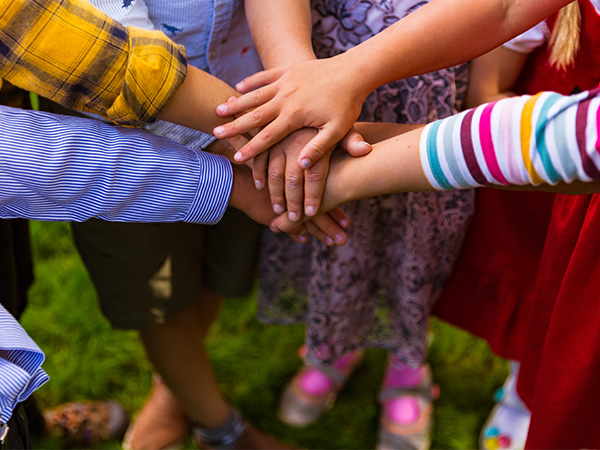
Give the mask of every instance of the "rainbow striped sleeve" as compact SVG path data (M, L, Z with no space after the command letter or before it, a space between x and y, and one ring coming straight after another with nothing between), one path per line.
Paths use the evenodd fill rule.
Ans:
M422 134L420 145L421 162L427 179L435 189L457 189L491 185L526 185L553 184L576 180L587 181L600 179L600 136L599 132L600 112L600 88L569 96L545 91L534 96L525 96L502 99L427 125Z

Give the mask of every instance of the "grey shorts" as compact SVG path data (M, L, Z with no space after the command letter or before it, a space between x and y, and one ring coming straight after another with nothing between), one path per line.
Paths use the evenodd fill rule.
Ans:
M256 261L260 226L239 211L229 208L224 217L217 225L209 226L181 223L114 223L97 220L71 224L75 242L98 293L102 311L114 328L131 329L144 329L162 323L190 307L204 288L223 297L237 297L247 295L254 284L256 272Z

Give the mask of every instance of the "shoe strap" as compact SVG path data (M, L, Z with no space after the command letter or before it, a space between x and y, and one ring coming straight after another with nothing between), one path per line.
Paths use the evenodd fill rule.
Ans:
M431 402L433 399L432 390L432 386L424 386L420 386L412 387L388 387L382 388L379 394L378 399L381 404L389 400L400 397L405 396L412 396L419 397L428 402Z
M346 382L351 374L361 362L362 358L360 356L352 363L346 367L346 372L332 365L323 365L312 360L305 353L303 360L305 368L311 368L319 371L339 386L343 386Z
M331 366L323 366L312 363L305 359L305 368L310 369L315 369L322 373L333 382L338 385L343 385L348 380L348 376L344 373Z
M232 407L232 411L228 419L222 424L215 428L206 428L196 423L192 425L192 430L195 436L204 444L211 448L226 449L232 449L236 448L237 442L246 430L247 424L238 410Z

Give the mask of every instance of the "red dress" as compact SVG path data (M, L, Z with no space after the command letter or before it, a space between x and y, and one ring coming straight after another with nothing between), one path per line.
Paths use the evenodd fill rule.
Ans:
M533 414L526 448L600 448L600 225L600 195L571 196L481 189L478 195L475 214L455 270L434 309L434 314L487 340L494 352L504 357L521 361L517 390ZM539 48L529 59L516 89L522 93L533 93L543 90L553 90L564 94L596 87L600 81L600 17L589 1L580 1L582 24L580 47L575 64L576 70L558 71L547 63L547 47ZM556 16L547 20L551 27Z

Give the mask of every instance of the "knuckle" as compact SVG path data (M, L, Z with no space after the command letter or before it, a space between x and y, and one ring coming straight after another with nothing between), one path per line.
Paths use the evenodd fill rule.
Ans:
M316 171L308 170L306 173L306 179L307 183L313 184L320 184L324 181L324 177L322 173L320 171Z
M258 101L261 99L262 95L262 89L255 89L255 90L251 92L252 98L257 101Z
M264 128L259 134L259 135L263 141L267 142L271 140L273 135L269 128Z
M320 156L322 156L326 153L328 149L321 143L320 142L316 142L312 144L311 148L312 152Z
M278 170L273 169L269 169L268 172L268 178L269 182L273 184L277 184L281 183L283 178L282 173Z
M259 108L255 108L257 109L253 109L250 113L251 118L256 121L260 121L262 119L263 113L262 115L262 110Z
M286 187L292 189L297 189L301 186L302 182L302 178L295 174L291 174L286 177Z

